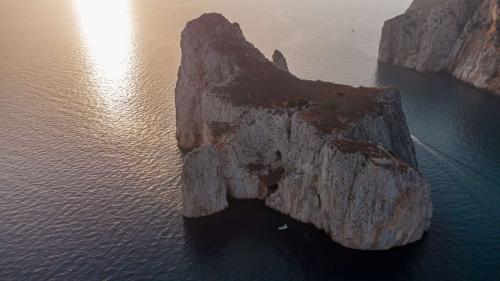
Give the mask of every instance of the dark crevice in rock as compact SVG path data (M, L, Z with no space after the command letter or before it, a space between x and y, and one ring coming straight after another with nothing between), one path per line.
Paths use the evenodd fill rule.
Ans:
M280 161L282 159L282 155L280 151L276 151L276 161Z
M268 187L268 196L275 192L276 192L276 191L278 188L278 184L274 184Z
M264 175L260 176L260 179L261 185L267 186L268 196L273 193L277 190L279 186L278 185L282 178L285 172L285 170L283 167L279 167L274 169L270 167L267 175Z
M321 197L318 193L317 195L316 193L317 199L318 204L317 209L321 209L322 204Z
M287 138L290 139L291 137L291 114L289 111L289 117L286 123Z

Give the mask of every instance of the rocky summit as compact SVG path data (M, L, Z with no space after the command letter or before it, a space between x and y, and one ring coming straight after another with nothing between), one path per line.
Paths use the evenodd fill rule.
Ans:
M379 62L388 63L424 72L434 72L443 71L449 73L458 79L482 89L500 94L500 43L499 0L414 0L408 10L402 15L386 21L383 28L379 52Z
M220 14L206 14L189 22L182 33L181 42L182 56L175 93L176 103L177 138L179 147L186 151L181 179L182 187L183 214L187 217L201 217L219 212L228 207L228 198L263 200L267 206L302 222L311 224L324 231L335 241L346 247L357 249L380 250L403 245L419 240L430 225L432 206L429 190L425 180L418 170L414 147L401 106L399 92L393 89L354 87L319 81L301 80L289 72L284 56L279 52L273 56L276 64L270 61L246 39L237 23L231 23Z

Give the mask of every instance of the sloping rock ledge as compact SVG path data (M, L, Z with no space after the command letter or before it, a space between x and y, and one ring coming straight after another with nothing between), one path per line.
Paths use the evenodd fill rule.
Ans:
M301 80L289 73L285 58L280 52L275 54L276 65L266 59L262 53L246 40L238 24L231 23L220 14L206 14L188 23L182 34L181 44L182 56L175 93L176 99L177 138L179 147L190 152L185 156L182 174L183 215L187 217L199 217L213 214L228 208L228 197L240 199L261 199L268 206L302 222L312 224L328 233L333 240L349 248L379 250L407 244L419 240L430 225L432 206L427 184L417 169L414 148L401 107L399 94L395 89L359 88L318 81Z

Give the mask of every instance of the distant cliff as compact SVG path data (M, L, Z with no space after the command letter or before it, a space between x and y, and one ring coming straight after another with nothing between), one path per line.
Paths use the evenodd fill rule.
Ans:
M500 45L499 0L414 0L409 9L402 15L386 21L383 28L379 52L379 62L388 63L424 72L428 71L433 72L444 71L465 82L485 90L500 94Z
M432 206L428 187L423 177L417 170L414 147L401 107L399 93L393 89L359 88L318 81L301 80L289 73L285 57L279 52L274 52L274 63L267 60L263 54L246 40L238 24L229 22L220 14L206 14L188 23L182 34L181 44L182 56L176 88L177 136L179 147L190 152L185 156L182 174L183 214L188 217L199 217L214 214L228 207L228 197L243 199L261 199L268 206L303 222L312 224L328 233L334 241L351 248L378 250L402 245L419 240L430 225Z

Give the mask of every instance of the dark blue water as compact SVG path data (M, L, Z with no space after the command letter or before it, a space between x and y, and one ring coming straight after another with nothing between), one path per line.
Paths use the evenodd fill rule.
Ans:
M409 4L409 0L381 0L373 3L359 0L275 1L87 0L19 0L0 3L0 280L500 280L500 97L474 89L443 74L421 74L376 63L378 43L382 21L401 13ZM186 21L199 15L204 11L221 11L231 20L240 22L247 38L268 55L277 47L287 56L291 70L300 77L369 86L392 86L401 89L403 105L416 146L420 169L431 185L434 215L429 233L418 243L382 252L353 251L340 247L315 228L291 220L254 201L233 201L229 210L208 218L187 220L181 217L179 181L182 156L175 143L175 114L173 94L180 57L179 35ZM276 229L285 223L289 225L287 232Z

